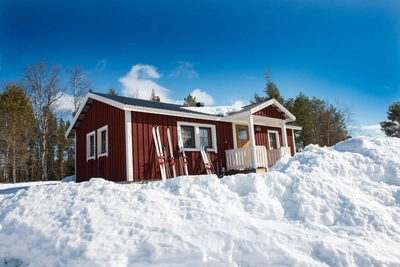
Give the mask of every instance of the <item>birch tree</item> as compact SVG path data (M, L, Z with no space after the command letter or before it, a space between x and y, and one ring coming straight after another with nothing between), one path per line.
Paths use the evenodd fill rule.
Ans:
M88 77L87 73L78 65L71 68L67 68L66 72L67 74L68 83L68 87L71 93L72 93L73 99L74 110L72 116L73 117L74 117L80 106L84 97L88 93L91 88L92 84Z
M41 180L48 180L47 160L48 146L48 142L50 137L56 133L50 130L50 122L56 103L64 94L65 89L60 86L60 75L61 69L59 65L51 64L49 67L44 60L40 60L37 64L26 66L22 73L22 79L25 84L27 92L31 100L34 114L37 123L39 155L41 176Z

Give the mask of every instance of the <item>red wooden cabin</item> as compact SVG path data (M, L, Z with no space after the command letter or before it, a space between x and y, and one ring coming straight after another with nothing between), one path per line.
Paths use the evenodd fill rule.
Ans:
M159 126L161 139L169 157L167 134L167 128L170 129L177 176L184 175L178 156L178 133L182 136L185 152L188 157L188 170L190 175L197 175L206 173L200 150L200 145L206 145L212 162L218 173L223 166L228 171L267 169L285 154L295 155L294 131L302 128L290 124L295 120L295 116L274 99L267 101L243 107L240 111L224 116L204 113L202 107L188 109L184 106L119 96L97 93L88 93L65 135L69 138L75 138L76 172L76 182L86 181L93 177L98 177L117 182L135 182L155 180L161 178L152 131L152 127Z

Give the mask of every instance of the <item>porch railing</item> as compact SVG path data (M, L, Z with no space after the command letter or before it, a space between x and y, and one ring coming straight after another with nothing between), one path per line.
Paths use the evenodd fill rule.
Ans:
M253 147L249 147L234 149L226 150L227 170L242 169L248 169L267 168L267 151L265 146L257 146ZM256 157L253 161L253 154Z
M280 147L280 148L272 150L267 150L268 167L270 167L273 165L280 159L286 155L291 155L290 148L291 147Z
M278 149L272 150L266 150L266 146L256 146L254 147L248 147L235 149L225 150L226 156L227 170L250 169L265 168L267 169L273 165L281 158L288 154L290 155L290 147L282 147ZM252 159L255 155L255 160Z

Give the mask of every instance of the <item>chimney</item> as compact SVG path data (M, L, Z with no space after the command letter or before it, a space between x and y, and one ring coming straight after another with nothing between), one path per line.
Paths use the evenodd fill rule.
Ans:
M204 102L197 102L196 105L196 107L204 107Z

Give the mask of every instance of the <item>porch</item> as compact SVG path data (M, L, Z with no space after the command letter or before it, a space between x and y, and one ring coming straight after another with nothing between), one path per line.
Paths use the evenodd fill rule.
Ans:
M286 155L290 155L290 147L281 147L277 149L271 150L267 150L265 146L251 146L247 147L227 150L225 151L226 155L226 165L227 171L252 170L256 171L259 169L263 169L267 170L278 161L278 160Z

